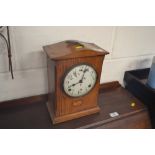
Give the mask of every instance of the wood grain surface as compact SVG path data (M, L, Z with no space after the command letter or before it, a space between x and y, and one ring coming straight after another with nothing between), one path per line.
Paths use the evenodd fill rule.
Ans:
M95 128L99 129L110 128L114 129L117 128L123 128L127 129L128 128L132 129L137 128L141 129L144 128L151 128L149 116L146 106L136 98L130 93L119 85L116 88L117 82L113 82L113 86L111 82L103 89L100 90L99 98L100 113L87 116L55 125L52 124L47 108L46 103L47 99L47 95L45 95L29 98L11 101L5 103L14 105L15 106L1 107L0 110L0 128L7 129L64 129L87 128ZM112 118L108 114L112 112L118 112L119 116ZM130 107L132 102L136 103L136 107ZM4 105L3 101L0 105ZM103 88L105 86L100 86Z

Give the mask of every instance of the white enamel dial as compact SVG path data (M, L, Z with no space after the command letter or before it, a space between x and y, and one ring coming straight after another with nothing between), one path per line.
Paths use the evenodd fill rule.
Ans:
M96 82L97 76L97 74L94 68L87 64L81 64L74 67L68 72L64 78L63 85L64 90L66 94L72 97L77 97L85 95L89 92L91 91L94 86Z

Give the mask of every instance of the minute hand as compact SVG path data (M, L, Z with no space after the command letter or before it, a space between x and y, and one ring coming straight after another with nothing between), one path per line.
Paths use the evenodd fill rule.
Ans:
M80 81L82 84L83 80L85 74L88 70L86 67L84 71L83 70L83 75Z

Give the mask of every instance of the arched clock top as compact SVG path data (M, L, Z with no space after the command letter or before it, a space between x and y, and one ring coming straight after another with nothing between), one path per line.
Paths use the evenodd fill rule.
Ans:
M50 59L57 60L62 60L76 58L86 57L97 56L104 56L109 53L95 44L93 43L89 43L73 40L67 40L65 41L64 41L50 45L44 46L43 48L44 50L47 54Z

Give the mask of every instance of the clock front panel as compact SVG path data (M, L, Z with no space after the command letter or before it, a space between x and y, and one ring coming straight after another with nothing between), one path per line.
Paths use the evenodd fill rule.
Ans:
M104 57L102 56L98 56L96 57L90 57L71 59L60 61L57 62L56 67L56 89L55 87L56 93L56 101L56 112L55 114L57 117L82 111L82 110L86 110L91 108L98 107L97 101L100 82L100 76Z

